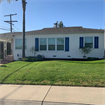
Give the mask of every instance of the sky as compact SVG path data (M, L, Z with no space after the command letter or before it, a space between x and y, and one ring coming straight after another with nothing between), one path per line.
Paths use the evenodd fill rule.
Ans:
M105 17L105 13L104 15L105 10L104 5L105 7L105 1L103 0L26 0L27 4L26 5L26 13L25 11L26 17L26 21L25 19L26 25L25 24L26 31L37 30L45 28L53 28L54 24L54 23L62 21L65 27L74 27L81 26L85 28L102 29L104 29L105 27L105 21L104 23ZM23 15L22 4L22 0L18 0L18 1L13 0L9 3L8 4L7 0L5 0L0 3L0 33L5 33L10 32L10 24L9 24L3 21L10 21L10 16L4 17L4 15L14 14L17 13L17 15L12 16L12 20L14 21L15 20L19 22L13 22L13 32L22 32L22 25ZM7 30L4 30L5 29Z

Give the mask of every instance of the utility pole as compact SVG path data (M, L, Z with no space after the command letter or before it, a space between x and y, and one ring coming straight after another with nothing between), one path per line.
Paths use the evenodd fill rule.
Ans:
M22 54L22 58L26 57L25 56L25 16L26 4L27 4L26 0L22 0L23 13L23 41Z
M10 25L10 31L12 34L12 25L15 25L11 23L14 22L19 22L17 21L12 21L12 16L14 15L18 15L16 14L12 14L8 15L4 15L4 17L9 16L10 16L10 21L3 21L9 23Z

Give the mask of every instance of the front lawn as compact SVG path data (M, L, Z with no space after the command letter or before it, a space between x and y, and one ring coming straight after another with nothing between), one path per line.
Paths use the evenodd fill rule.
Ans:
M2 66L4 67L0 67L0 83L20 84L35 84L52 85L60 85L77 86L91 86L104 87L105 85L105 60L89 61L77 61L59 60L53 60L51 61L44 61L30 62L18 61L3 65Z

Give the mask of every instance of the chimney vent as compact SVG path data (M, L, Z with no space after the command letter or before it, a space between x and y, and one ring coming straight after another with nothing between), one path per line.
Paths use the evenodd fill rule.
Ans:
M57 28L57 23L54 23L54 27Z

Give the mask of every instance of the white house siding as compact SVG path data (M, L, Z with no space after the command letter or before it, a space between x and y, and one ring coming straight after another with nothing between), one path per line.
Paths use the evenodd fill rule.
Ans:
M91 53L86 56L89 57L94 57L103 58L104 54L104 34L102 33L83 33L81 34L57 34L51 35L53 34L45 35L26 35L27 45L27 49L25 50L26 56L34 56L34 54L33 54L29 51L31 47L35 47L35 38L52 38L69 37L69 52L61 51L40 51L36 52L36 55L40 54L47 58L64 58L68 59L73 58L83 58L83 56L79 50L79 37L92 37L99 36L99 47L100 48L96 49L93 48L91 52L89 52ZM22 50L15 49L15 45L14 47L14 59L17 60L18 60L17 54L19 54L19 58L23 57L22 56ZM14 38L14 46L15 44L15 39L22 39L22 35L16 35ZM56 57L53 57L53 55L56 55ZM93 42L93 47L94 45L94 40Z

